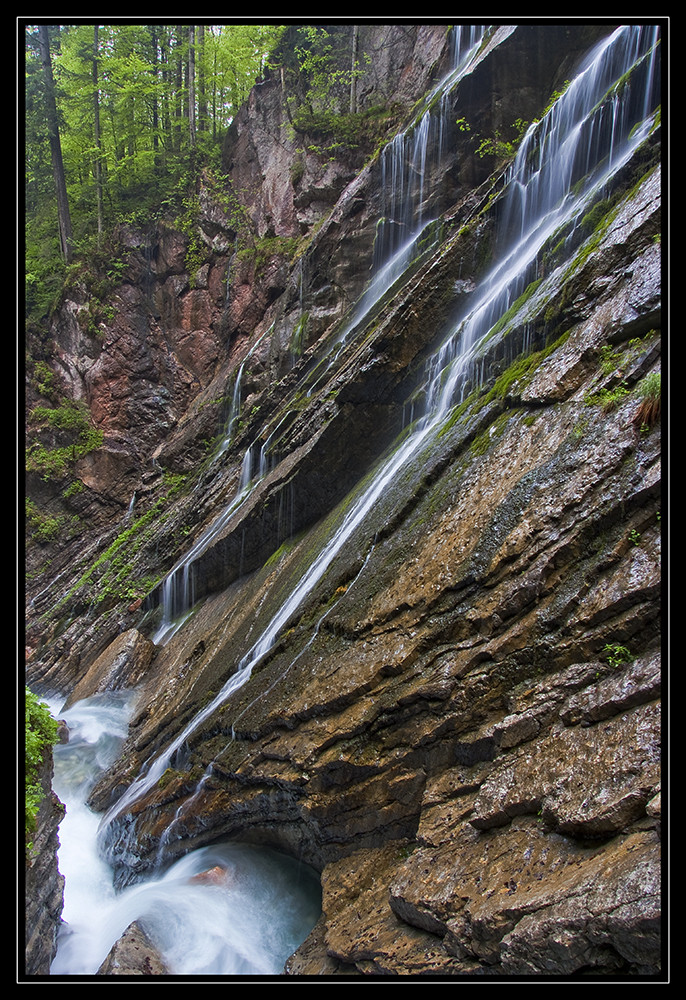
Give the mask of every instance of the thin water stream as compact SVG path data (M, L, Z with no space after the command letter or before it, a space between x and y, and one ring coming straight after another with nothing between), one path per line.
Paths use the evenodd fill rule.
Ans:
M444 152L440 139L444 126L445 106L441 103L438 116L430 109L423 114L416 128L399 135L383 152L382 182L388 216L380 219L370 282L334 337L334 342L306 385L307 395L312 395L331 370L351 337L369 318L371 312L407 270L417 253L418 244L432 223L424 217L426 167L430 148L439 158ZM218 517L203 531L183 558L170 570L162 584L162 622L153 640L158 644L166 643L185 621L194 603L194 577L196 560L208 549L230 519L248 498L269 470L269 450L278 431L278 426L264 442L254 441L245 451L240 479L235 496ZM448 93L466 71L483 35L484 26L456 26L453 41L453 67L432 93ZM230 445L241 406L241 384L244 367L269 330L252 347L237 372L231 406L223 440L213 461L217 460Z

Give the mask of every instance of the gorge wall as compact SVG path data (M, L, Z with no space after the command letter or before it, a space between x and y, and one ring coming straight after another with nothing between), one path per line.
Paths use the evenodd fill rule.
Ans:
M91 793L91 808L110 815L102 843L122 887L166 860L222 837L269 845L305 861L322 874L322 916L313 933L287 964L286 975L659 975L661 968L660 890L661 430L654 387L661 365L660 39L652 25L623 34L614 24L494 26L465 37L461 65L445 25L361 26L360 48L371 56L359 89L363 109L394 98L397 136L373 156L364 136L334 160L323 153L323 137L290 131L283 79L275 70L257 85L224 141L224 180L199 176L192 267L188 237L172 219L147 229L121 226L118 248L126 267L103 312L86 280L73 284L43 333L45 357L65 393L83 402L104 439L58 483L29 473L26 491L66 526L59 542L27 544L27 684L72 702L101 691L134 686L140 694L121 756ZM599 43L610 75L591 104L583 148L598 147L596 164L574 156L559 199L534 190L529 169L559 141L575 85ZM422 185L407 221L388 193L393 156L418 151ZM494 142L517 121L548 120L515 150ZM538 209L535 249L516 241ZM27 410L42 400L35 371L28 371ZM378 255L400 264L392 275L373 267ZM401 228L417 236L405 258Z

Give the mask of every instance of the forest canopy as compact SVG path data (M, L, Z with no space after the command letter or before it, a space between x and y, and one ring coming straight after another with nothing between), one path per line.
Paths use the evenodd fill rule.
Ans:
M110 225L127 217L146 217L183 197L200 164L219 168L221 138L267 63L284 30L279 25L99 24L25 25L25 195L27 312L41 312L58 289L72 255L92 254Z
M369 142L379 127L374 110L360 114L356 83L366 61L358 55L357 25L261 24L81 24L25 24L25 272L27 320L40 320L57 300L73 260L110 272L117 254L108 251L107 236L119 222L149 222L169 211L182 211L193 197L200 169L220 180L223 136L254 85L269 71L279 74L285 97L285 109L293 134L310 135L326 153L343 146L354 148L366 130Z

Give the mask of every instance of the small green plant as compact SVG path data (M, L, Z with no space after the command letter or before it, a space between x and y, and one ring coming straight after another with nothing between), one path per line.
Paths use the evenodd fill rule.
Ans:
M619 644L605 644L603 651L603 657L611 667L616 667L632 661L633 657L628 648Z
M661 374L658 370L647 375L636 387L635 392L640 402L632 421L637 428L643 433L647 433L653 425L659 421L661 414Z
M51 396L55 389L55 376L53 372L45 362L41 361L36 361L34 365L33 378L33 383L40 395L47 397Z
M599 405L605 413L609 413L621 405L629 394L628 388L623 383L611 388L603 388L594 393L587 396L585 401L589 405Z
M584 436L588 429L588 421L585 419L581 419L577 421L572 429L572 436L575 441L580 441Z
M57 742L57 723L50 714L48 707L35 696L27 686L25 690L25 834L27 851L32 849L31 838L36 826L36 819L43 796L40 780L40 768L46 753Z
M635 529L631 529L629 533L629 540L632 545L636 546L640 544L641 534Z
M607 344L600 348L600 363L601 371L608 376L617 370L621 356L621 352L614 351L611 345Z
M529 126L527 122L518 117L511 127L514 133L514 138L508 140L501 135L500 131L496 130L493 136L482 139L476 149L476 154L481 158L492 155L501 158L510 158L515 154Z
M27 537L38 544L47 543L64 535L67 525L65 518L58 515L51 515L43 512L32 499L26 498L25 503L25 521Z
M55 407L36 406L29 416L30 427L52 432L63 444L51 446L35 440L28 445L26 455L26 470L40 474L45 481L66 476L71 466L80 458L101 446L103 439L103 432L92 425L89 412L85 404L73 401L66 401Z
M191 289L195 288L198 272L205 259L205 254L199 230L199 200L197 195L192 195L183 199L183 211L175 220L176 227L186 238L185 267L189 275L189 281Z
M539 119L543 117L550 111L552 107L562 95L563 95L570 85L571 80L566 80L562 85L562 87L558 90L553 91L549 100Z

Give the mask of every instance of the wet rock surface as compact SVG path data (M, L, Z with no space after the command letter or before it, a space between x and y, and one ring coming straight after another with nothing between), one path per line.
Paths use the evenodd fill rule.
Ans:
M96 975L107 976L162 976L169 975L169 971L159 953L145 931L138 923L133 922L115 944L98 970Z
M51 964L55 956L57 947L57 935L62 918L64 879L57 864L57 851L59 847L59 826L64 816L64 806L52 790L53 759L50 753L45 755L40 770L40 782L43 794L36 819L35 831L32 837L32 849L26 852L24 881L25 899L25 937L24 970L27 976L49 976Z
M435 438L377 499L362 531L327 569L244 684L194 728L158 782L125 808L112 827L112 839L133 828L135 845L116 872L121 885L146 872L172 820L176 837L165 845L168 860L222 837L267 844L306 861L321 872L323 899L320 923L284 968L287 976L655 975L660 969L661 433L659 424L636 424L640 380L661 370L659 135L617 182L613 213L603 230L583 233L565 259L545 258L525 310L491 338L482 360L483 375ZM446 288L468 299L493 248L499 172L491 180L474 156L461 158L452 177L445 231L402 289L379 305L367 330L328 365L324 330L345 305L335 289L356 264L360 245L372 246L369 167L348 184L310 169L305 183L337 198L307 261L311 295L321 294L318 331L284 380L270 379L284 364L259 338L294 314L294 285L276 271L254 297L247 277L232 303L232 364L246 357L246 339L258 345L247 384L241 432L215 465L204 465L197 490L174 499L161 527L134 555L147 568L154 556L167 567L233 495L239 478L242 445L280 430L269 473L200 557L195 614L163 648L148 644L160 617L161 588L132 610L130 602L35 637L27 668L45 686L92 691L116 675L139 689L137 709L121 757L91 794L91 807L105 811L165 747L216 697L346 514L402 422L407 397L423 391L424 363L455 303ZM210 399L227 392L229 364L212 375L219 318L209 314L213 269L191 303L174 265L181 251L168 239L156 267L165 270L164 321L192 334L173 431L150 424L157 459L177 471L196 467L198 440L209 427ZM469 80L467 108L478 125L511 122L515 108L542 106L590 40L565 28L548 54L530 30L498 29ZM266 158L265 135L251 139L247 111L226 143L227 164L252 142L252 166ZM271 201L283 231L302 222L313 202ZM264 122L279 90L274 80L252 98L252 111ZM160 485L157 472L140 487L143 505ZM266 226L262 194L249 203L260 228ZM492 63L500 46L513 57L506 72Z

